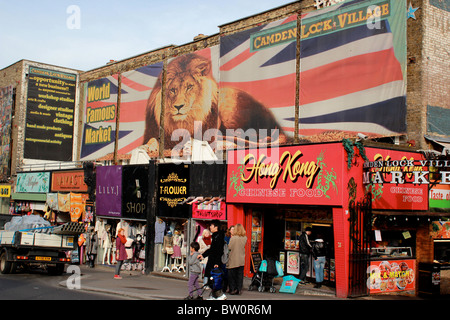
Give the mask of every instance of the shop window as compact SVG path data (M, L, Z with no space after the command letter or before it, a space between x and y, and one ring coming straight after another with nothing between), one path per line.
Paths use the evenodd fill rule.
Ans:
M450 239L441 240L434 240L434 260L442 264L450 264Z
M380 258L411 258L415 256L416 242L416 238L415 231L407 230L374 230L374 235L373 240L371 246L371 257L375 259Z

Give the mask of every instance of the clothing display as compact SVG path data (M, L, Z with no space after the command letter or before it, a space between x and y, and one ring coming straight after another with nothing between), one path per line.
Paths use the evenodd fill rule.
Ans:
M163 243L165 231L166 229L166 224L163 220L159 219L158 220L155 224L155 244L162 243Z

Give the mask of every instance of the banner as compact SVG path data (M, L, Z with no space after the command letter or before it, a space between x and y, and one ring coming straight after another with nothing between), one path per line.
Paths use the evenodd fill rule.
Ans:
M122 201L122 166L101 166L96 168L96 214L99 216L121 217Z
M24 158L32 159L62 161L72 161L74 119L77 75L51 70L42 69L30 66L29 68L26 119L24 154Z
M235 89L245 92L246 98L241 100L245 102L238 110L239 114L254 119L251 128L256 130L263 129L278 129L293 138L295 117L296 57L297 16L293 15L287 18L256 27L242 32L227 36L221 37L220 48L220 91ZM220 99L221 108L229 108L230 99ZM232 129L245 129L249 129L241 126L237 126Z
M87 192L88 187L84 181L84 170L77 170L75 171L62 171L52 172L51 191L54 192L67 192L74 191L83 192Z
M13 105L13 96L14 90L12 86L8 86L0 89L0 116L2 120L1 124L0 133L0 180L5 181L10 174L10 155L11 133L11 117Z
M85 94L86 98L85 103L86 107L81 154L81 160L94 160L114 152L114 147L116 132L116 124L117 116L116 111L118 95L118 74L90 82L86 86ZM121 95L119 131L119 139L118 154L127 154L137 147L147 142L143 142L143 137L145 129L145 115L147 103L150 94L162 69L162 62L155 64L142 67L122 74L121 81Z
M326 141L344 131L352 135L360 132L370 136L383 136L396 135L406 132L406 2L391 0L373 0L371 1L348 1L302 15L301 23L300 102L299 134L315 142Z

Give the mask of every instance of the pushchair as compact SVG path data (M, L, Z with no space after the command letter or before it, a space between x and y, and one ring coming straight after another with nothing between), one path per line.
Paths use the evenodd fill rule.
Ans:
M211 290L210 297L206 300L226 300L227 298L222 289L223 289L223 271L219 268L218 267L211 270L209 279L208 280L207 284L203 285L201 289L202 289L202 296L208 286ZM189 294L191 294L197 290L195 289Z
M272 293L276 293L276 289L274 285L274 279L278 277L282 277L284 274L282 270L280 262L272 259L262 260L262 261L258 270L259 271L253 270L254 274L252 278L251 283L248 290L251 291L256 288L259 292L263 292L267 290Z

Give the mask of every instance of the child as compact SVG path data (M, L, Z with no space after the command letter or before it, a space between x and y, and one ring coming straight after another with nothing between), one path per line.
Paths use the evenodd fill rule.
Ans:
M198 242L192 242L190 245L190 254L187 260L190 274L189 278L188 287L189 292L185 300L193 300L194 298L192 294L196 288L197 294L197 300L203 300L201 294L201 290L199 287L198 282L199 276L202 271L199 258L198 260L199 251L200 246Z

